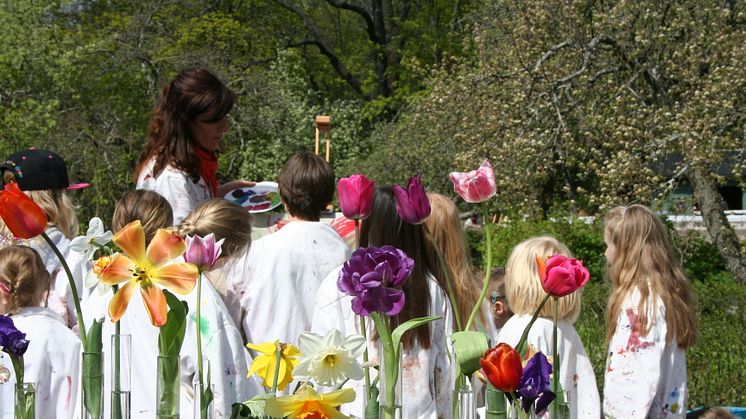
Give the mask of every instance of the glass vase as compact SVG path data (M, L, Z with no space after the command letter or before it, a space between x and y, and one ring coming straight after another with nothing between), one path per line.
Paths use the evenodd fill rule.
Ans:
M81 417L84 419L103 419L103 383L103 367L104 355L102 351L96 352L83 352L82 357L82 375L81 379L82 383L83 401L81 408Z
M179 419L180 395L180 355L159 355L157 359L157 374L156 397L157 402L156 411L157 418L162 419Z
M379 348L380 367L379 372L379 419L401 419L402 415L401 395L402 393L402 366L403 346L400 342L397 352L397 356L392 359L386 359L382 348Z
M35 419L35 383L26 382L24 383L16 383L15 388L15 394L14 417L17 419Z
M131 335L127 334L119 335L114 333L111 337L112 368L113 366L111 385L111 402L110 411L111 419L129 419L131 415L130 395L131 391Z
M453 397L456 403L456 409L454 419L476 419L476 405L474 392L470 386L467 384L454 391Z
M488 384L485 393L486 417L488 419L508 419L508 403L504 392L501 391Z
M203 401L200 393L200 386L198 381L193 384L194 404L193 402L194 409L194 413L192 417L196 419L215 419L215 414L214 407L215 405L214 400ZM214 395L214 385L210 383L210 394ZM203 404L207 407L203 409Z

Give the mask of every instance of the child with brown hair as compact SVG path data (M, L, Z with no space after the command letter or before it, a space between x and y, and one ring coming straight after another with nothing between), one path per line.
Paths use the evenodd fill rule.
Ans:
M51 280L39 254L29 246L11 245L0 250L0 314L10 315L17 329L26 334L29 345L24 356L24 382L35 382L36 400L36 411L48 416L58 418L74 418L76 411L75 407L78 391L81 345L77 336L68 328L61 316L49 309L41 306L43 298ZM0 417L13 417L13 393L15 377L10 382L0 385ZM5 352L0 352L0 365L8 368L10 361Z
M604 414L608 417L642 418L685 417L687 406L687 379L685 350L695 344L697 333L696 313L689 283L675 254L664 224L649 208L639 205L616 207L608 212L604 221L604 239L607 246L606 255L612 287L606 314L608 354L604 383Z

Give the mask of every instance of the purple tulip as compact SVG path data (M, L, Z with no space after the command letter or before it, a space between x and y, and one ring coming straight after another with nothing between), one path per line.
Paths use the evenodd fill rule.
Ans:
M425 190L422 184L421 175L410 177L406 190L400 186L395 184L393 190L397 203L397 211L400 217L409 224L421 224L430 214L431 210L430 203Z
M11 318L7 316L0 315L0 345L3 351L17 357L21 357L26 351L30 342L25 339L26 334L19 331L15 326Z
M384 246L380 248L372 247L357 249L345 264L340 272L337 284L339 290L353 297L352 304L352 309L357 315L368 316L373 312L380 312L391 316L399 313L403 308L405 301L405 295L399 288L411 273L415 262L402 251L392 246Z
M535 412L540 413L554 400L556 396L550 389L550 382L549 377L552 372L552 367L543 353L539 352L530 359L524 368L521 377L520 385L517 391L520 396L523 410L528 412L530 407L535 404Z
M374 182L359 173L346 178L340 179L337 185L337 190L340 208L346 218L356 220L364 219L370 216L372 210L372 206L374 189Z
M183 256L185 261L193 264L197 266L200 272L204 272L213 268L221 253L221 247L225 239L222 239L216 242L214 234L211 233L203 238L197 235L193 236L187 236L186 239L187 248Z

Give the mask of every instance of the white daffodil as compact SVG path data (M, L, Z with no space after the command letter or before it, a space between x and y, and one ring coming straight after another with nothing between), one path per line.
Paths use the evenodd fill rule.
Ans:
M77 252L85 255L85 260L90 260L98 248L111 242L112 238L112 231L104 231L103 221L97 217L93 217L89 223L89 227L85 236L78 236L73 239L70 244L71 249Z
M336 386L348 379L358 380L363 378L364 372L357 358L363 351L365 347L365 337L358 335L343 337L339 330L333 329L325 337L309 332L302 332L299 338L299 345L304 357L294 371L295 376L302 379L313 379L315 383L325 386Z
M116 254L102 256L95 261L94 262L92 268L88 272L84 280L85 287L89 289L97 287L100 294L104 295L112 289L112 285L107 285L100 281L100 275L104 268L106 268L119 253L114 253Z

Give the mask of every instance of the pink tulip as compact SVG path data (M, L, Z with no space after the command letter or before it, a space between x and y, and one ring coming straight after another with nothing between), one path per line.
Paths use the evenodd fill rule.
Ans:
M543 259L539 257L536 258L538 267L539 275L543 289L549 294L557 298L565 296L572 293L581 288L588 282L590 275L587 269L583 266L582 261L572 258L568 258L562 255L554 255L548 259L545 266Z
M455 192L465 200L470 203L479 203L487 200L493 197L496 193L496 184L494 172L492 167L488 160L485 160L478 169L466 173L462 172L452 172L449 176L454 185Z
M421 180L421 176L417 175L410 178L406 190L400 186L395 184L393 190L397 203L397 211L400 217L406 222L412 224L420 224L430 215L431 209L429 201Z
M346 178L340 179L337 185L337 190L340 207L345 217L355 220L360 220L369 217L372 209L372 205L374 189L374 182L359 173Z
M184 254L184 260L197 266L200 272L206 271L212 268L215 264L221 253L221 247L225 239L222 239L216 242L214 234L212 232L203 238L197 235L193 236L187 236L185 240L187 245L186 251Z

